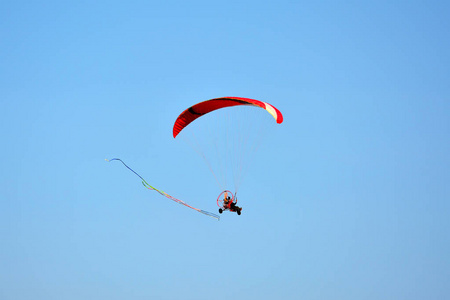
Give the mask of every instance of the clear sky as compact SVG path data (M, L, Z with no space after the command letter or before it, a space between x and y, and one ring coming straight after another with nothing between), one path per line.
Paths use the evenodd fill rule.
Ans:
M263 1L18 1L0 3L0 264L0 296L1 300L59 299L358 299L444 299L450 296L450 35L450 6L448 1ZM283 112L285 122L275 129L271 141L262 146L241 189L242 216L227 213L218 221L188 209L142 187L139 179L118 163L105 163L104 158L120 157L156 187L201 209L217 212L215 199L220 192L203 163L187 146L172 137L172 125L179 113L196 102L223 96L249 97L272 103Z

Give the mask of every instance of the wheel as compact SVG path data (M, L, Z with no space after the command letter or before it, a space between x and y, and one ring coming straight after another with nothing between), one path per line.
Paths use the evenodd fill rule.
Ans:
M222 215L223 210L221 207L219 210L220 215L221 213Z

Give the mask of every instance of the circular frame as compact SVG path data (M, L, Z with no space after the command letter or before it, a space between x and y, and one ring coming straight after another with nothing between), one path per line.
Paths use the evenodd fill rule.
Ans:
M221 192L218 197L217 200L217 204L219 207L223 207L224 195L226 193L231 194L231 201L235 203L237 203L237 199L235 199L235 197L233 193L230 191L226 190L222 192Z

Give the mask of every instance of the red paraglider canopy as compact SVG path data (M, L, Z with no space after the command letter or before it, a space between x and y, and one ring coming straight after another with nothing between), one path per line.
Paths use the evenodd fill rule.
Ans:
M201 102L187 109L181 113L175 122L173 129L173 134L174 138L187 126L196 119L206 114L215 110L227 107L242 105L250 105L260 107L264 109L270 113L275 119L278 124L283 123L283 117L280 111L276 108L268 103L257 100L247 98L231 97L223 97L221 98L217 98Z

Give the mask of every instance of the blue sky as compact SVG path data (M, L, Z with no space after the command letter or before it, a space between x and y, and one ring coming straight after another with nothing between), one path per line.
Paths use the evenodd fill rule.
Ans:
M372 4L356 1L115 1L4 1L0 6L0 135L2 140L0 178L0 299L445 299L450 293L449 195L450 105L449 71L450 67L450 5L444 1L378 1ZM226 214L217 222L143 188L138 178L117 163L105 163L104 158L120 157L157 188L205 210L215 211L218 189L202 161L171 135L173 123L180 112L197 102L221 96L247 97L269 102L282 110L285 120L261 148L240 192L243 215Z

